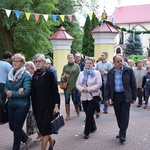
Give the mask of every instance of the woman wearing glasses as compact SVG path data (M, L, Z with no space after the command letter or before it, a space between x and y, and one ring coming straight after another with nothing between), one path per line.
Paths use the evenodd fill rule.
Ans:
M8 99L8 118L10 130L14 132L14 139L13 146L12 150L20 150L20 145L21 141L26 144L25 145L26 150L28 149L31 139L26 135L22 128L29 109L30 102L31 84L31 77L29 73L26 70L24 66L25 62L25 58L22 54L18 53L12 57L12 68L8 75L8 77L6 83L5 91Z
M31 93L33 111L37 124L37 126L42 136L41 150L46 150L47 144L49 141L50 145L49 150L53 150L53 149L55 142L51 135L52 133L51 124L50 126L52 119L53 121L53 114L59 112L60 97L58 91L57 83L54 76L52 72L48 71L45 66L46 60L45 56L42 54L37 54L33 57L33 61L37 70L35 72L32 78L32 95Z
M95 111L97 107L97 103L94 101L93 100L92 95L95 96L101 95L100 94L100 88L102 85L102 81L101 76L99 71L95 70L93 66L94 64L94 62L92 58L86 58L85 61L85 67L83 71L79 74L76 84L77 89L81 92L81 98L83 106L83 108L85 112L86 116L85 123L84 134L84 138L87 139L89 138L89 134L95 132L97 128L96 125L95 121L93 116L94 116Z

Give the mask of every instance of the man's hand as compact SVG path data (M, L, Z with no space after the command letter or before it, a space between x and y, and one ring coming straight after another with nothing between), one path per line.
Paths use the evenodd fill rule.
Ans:
M110 104L110 100L106 100L106 105L109 106Z
M132 102L130 103L134 104L136 100L132 100Z

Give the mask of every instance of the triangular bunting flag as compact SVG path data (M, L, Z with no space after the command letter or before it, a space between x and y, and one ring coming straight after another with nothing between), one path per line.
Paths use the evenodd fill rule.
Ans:
M53 20L56 22L57 16L58 15L52 15Z
M18 20L19 18L21 13L19 12L21 11L16 10L18 11L14 11L17 18Z
M87 14L83 14L83 16L86 20L87 17Z
M9 10L5 9L5 11L7 15L7 17L9 17L11 13L11 10Z
M70 21L71 23L72 21L72 15L68 15L68 17Z
M61 20L64 22L64 19L65 15L60 15Z
M25 13L27 21L28 19L29 21L30 15L30 13Z
M89 15L91 21L93 14L94 13L91 13Z
M43 16L46 22L48 21L48 16L49 15L45 14Z
M36 21L38 21L40 14L34 14Z

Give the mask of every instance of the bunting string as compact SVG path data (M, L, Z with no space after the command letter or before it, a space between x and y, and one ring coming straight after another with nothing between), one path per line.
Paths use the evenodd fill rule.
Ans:
M21 15L21 14L25 14L27 21L31 20L30 19L30 16L33 15L36 21L38 21L41 15L42 16L43 16L45 21L47 22L49 17L50 15L55 23L57 19L57 17L61 17L60 18L64 23L65 19L65 16L67 16L71 23L74 15L78 20L79 16L75 14L62 15L50 14L42 14L36 13L24 12L16 10L11 10L3 8L0 8L0 9L4 10L8 18L9 18L12 13L14 13L17 19L19 19ZM92 19L92 17L93 13L89 13L89 14L82 14L83 17L86 21L87 16L89 15L90 19ZM96 17L100 20L101 18L101 16L99 12L95 12Z

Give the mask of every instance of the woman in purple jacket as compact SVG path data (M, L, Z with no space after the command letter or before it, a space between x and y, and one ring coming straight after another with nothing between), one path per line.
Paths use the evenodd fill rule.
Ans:
M89 138L89 134L94 132L97 129L95 121L93 117L96 109L97 103L93 101L92 96L92 95L95 96L100 95L100 88L102 85L102 81L101 76L99 71L95 70L93 66L94 64L94 62L92 58L86 58L85 61L85 67L83 71L79 74L76 84L77 89L81 92L81 98L83 106L84 112L85 110L86 118L84 132L84 138L87 139Z

